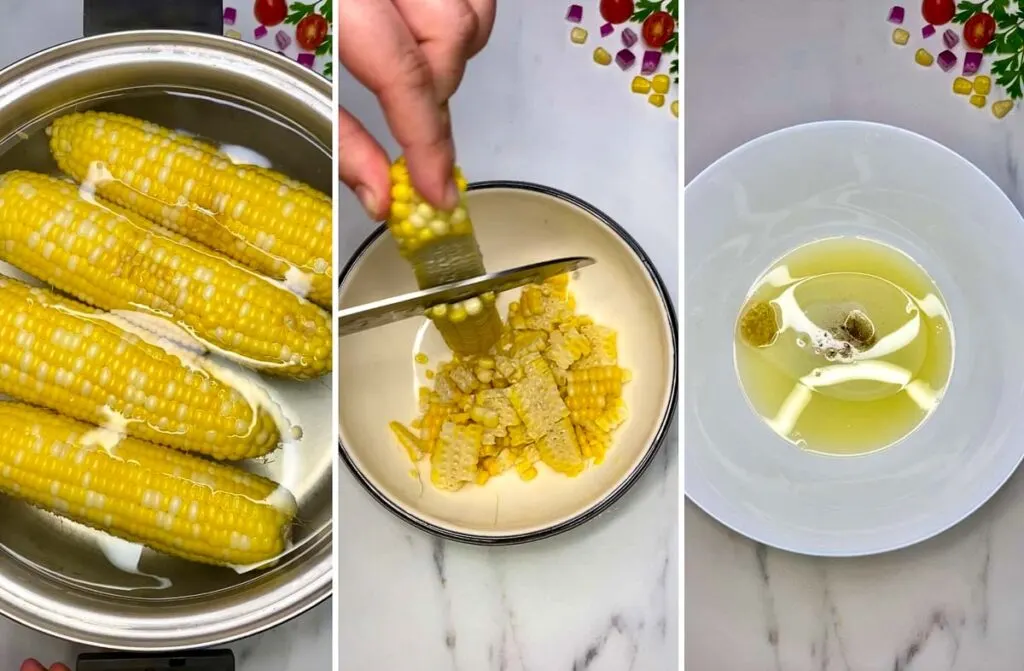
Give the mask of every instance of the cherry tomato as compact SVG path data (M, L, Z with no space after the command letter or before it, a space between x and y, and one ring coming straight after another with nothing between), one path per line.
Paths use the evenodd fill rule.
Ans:
M286 0L255 0L254 7L254 16L263 26L274 26L283 22L287 15L287 4Z
M965 23L963 31L964 40L969 47L980 50L985 48L991 41L996 30L996 23L993 17L986 13L980 12L975 14Z
M634 5L633 0L601 0L599 7L600 14L608 23L615 24L620 24L629 20L634 12Z
M922 14L924 19L930 24L937 26L944 25L953 19L956 9L954 0L923 0L922 7Z
M669 13L662 11L658 11L651 14L644 22L642 28L642 35L644 40L649 47L653 49L659 49L665 44L675 31L675 21Z
M323 43L328 31L328 22L323 16L316 14L310 14L303 18L298 24L296 28L296 39L300 47L308 51L314 51Z

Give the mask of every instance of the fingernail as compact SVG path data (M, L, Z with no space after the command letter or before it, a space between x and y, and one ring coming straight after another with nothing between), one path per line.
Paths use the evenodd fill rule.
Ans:
M449 181L445 191L445 205L446 209L453 209L458 205L459 199L459 191L454 181Z
M366 186L358 186L355 190L356 196L360 201L364 209L370 217L376 219L378 215L376 200L371 191Z

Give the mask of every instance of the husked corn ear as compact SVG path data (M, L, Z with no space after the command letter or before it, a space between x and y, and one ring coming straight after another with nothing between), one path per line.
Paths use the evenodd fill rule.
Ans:
M500 316L494 307L495 295L489 292L479 297L474 297L455 304L440 304L429 309L428 314L451 350L461 355L481 355L486 353L500 337L502 326Z
M236 165L212 145L128 116L103 112L83 112L61 116L49 127L50 149L59 167L77 181L93 187L100 196L224 254L274 279L299 284L309 283L309 300L329 309L334 275L331 269L332 214L331 197L269 169L248 165Z
M431 458L431 480L438 488L454 491L475 480L482 439L482 427L474 424L458 425L449 421L443 425L437 444Z
M423 289L450 282L469 279L486 273L483 260L462 195L466 188L466 183L457 167L453 175L460 193L460 203L450 212L437 210L424 201L411 185L404 158L400 158L391 167L392 189L392 203L388 221L388 228L399 247L400 254L411 264L419 287ZM494 294L486 294L454 305L435 306L428 314L454 353L461 355L485 354L501 334L501 320L494 303Z
M585 463L571 422L566 418L557 421L542 438L538 440L536 444L542 461L555 471L571 476L577 475L583 470Z
M169 238L143 219L116 206L83 199L74 185L45 175L16 171L0 175L0 258L91 305L107 310L149 310L150 314L166 317L215 348L236 354L238 362L271 374L306 379L329 372L331 363L331 327L326 311L232 262L175 236Z
M131 436L220 459L236 460L261 456L275 449L281 438L271 415L261 407L254 408L239 392L206 371L188 364L176 355L125 330L111 316L41 288L33 288L10 278L0 278L0 393L97 425L118 424Z
M0 490L47 511L156 550L193 561L217 565L249 565L273 560L286 550L296 506L293 495L269 481L226 466L131 439L105 447L92 442L93 427L32 406L6 402L0 403Z

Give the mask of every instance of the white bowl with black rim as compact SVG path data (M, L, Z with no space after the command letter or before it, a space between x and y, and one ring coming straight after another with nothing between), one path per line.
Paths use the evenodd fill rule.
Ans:
M631 417L616 433L605 461L572 479L539 466L539 476L525 483L512 471L479 486L471 485L455 493L436 490L422 472L412 473L413 465L388 428L389 420L408 422L417 414L417 388L426 382L413 356L424 351L432 364L451 358L435 329L427 319L412 319L345 337L339 341L339 442L341 455L358 482L389 511L422 530L454 540L480 544L510 544L542 539L579 526L609 508L641 477L664 440L675 410L678 370L676 318L665 284L644 251L623 228L593 206L559 190L523 182L488 182L471 185L466 198L486 266L493 271L564 256L592 256L598 263L576 273L569 286L577 298L577 311L617 331L620 365L631 370L634 378L623 390ZM382 226L357 250L341 274L339 299L342 309L416 290L413 274ZM517 291L498 297L502 315Z

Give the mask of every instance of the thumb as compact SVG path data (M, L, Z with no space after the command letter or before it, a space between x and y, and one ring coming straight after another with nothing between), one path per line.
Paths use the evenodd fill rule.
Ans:
M42 666L37 660L33 659L27 659L22 663L20 667L20 671L46 671L45 667Z
M376 220L385 218L390 207L390 181L389 170L390 162L386 153L377 141L368 133L363 125L345 110L339 107L338 114L339 122L338 145L339 167L339 177L348 187L354 191L370 217Z

